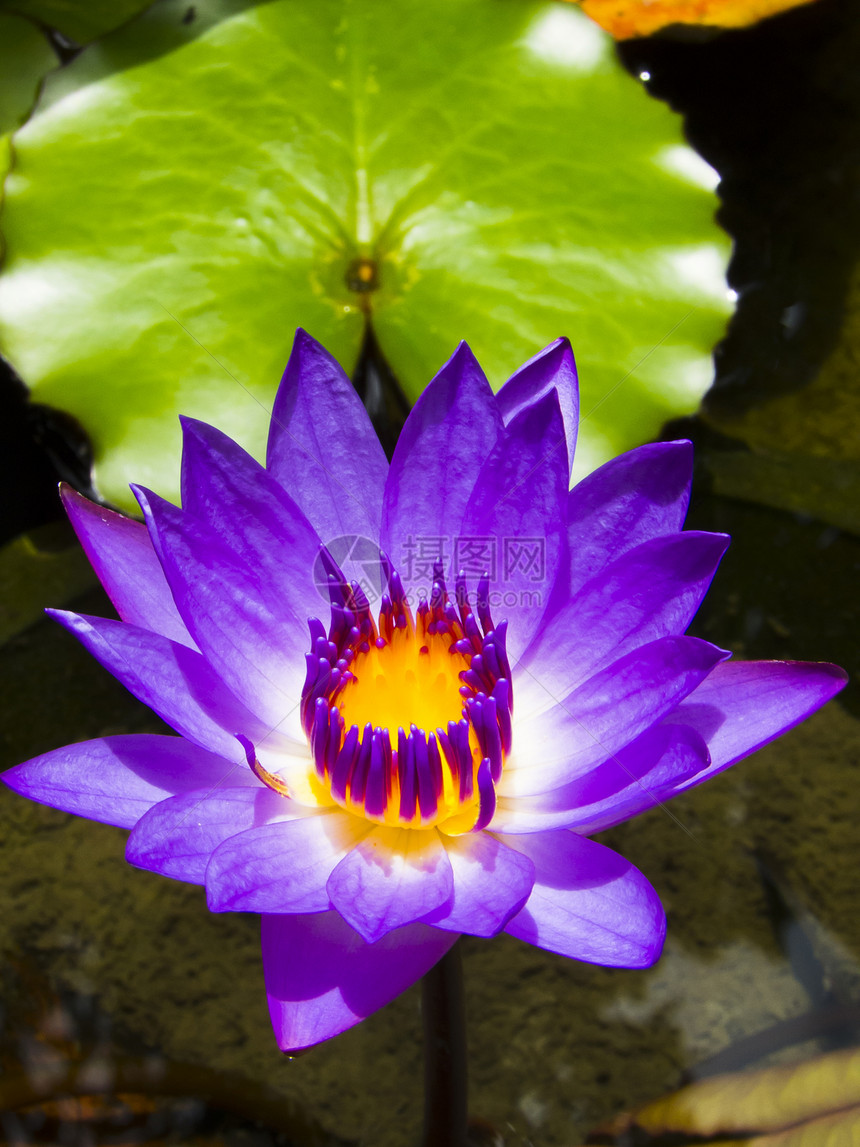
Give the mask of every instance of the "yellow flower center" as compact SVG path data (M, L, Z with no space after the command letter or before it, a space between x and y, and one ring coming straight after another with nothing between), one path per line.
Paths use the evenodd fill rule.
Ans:
M421 602L414 619L396 571L387 570L389 593L383 597L377 626L359 586L331 576L332 619L328 634L315 618L309 623L312 645L302 703L302 718L312 751L317 776L331 800L353 813L380 824L412 828L436 827L451 835L480 829L490 822L495 808L495 787L510 749L512 696L505 647L505 623L494 628L487 604L486 581L479 585L476 617L468 600L464 576L457 580L456 606L449 599L439 570L430 600Z
M375 728L387 729L392 745L397 745L398 729L414 724L425 731L447 728L448 722L460 718L464 700L460 693L460 673L469 668L469 659L451 649L453 639L449 632L427 635L421 640L414 628L410 626L393 631L392 639L380 648L376 643L356 655L350 666L351 677L338 698L337 705L347 727L355 725L362 729L368 722Z

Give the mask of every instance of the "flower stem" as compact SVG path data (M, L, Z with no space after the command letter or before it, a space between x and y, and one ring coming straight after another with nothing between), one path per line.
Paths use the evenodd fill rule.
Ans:
M421 1147L466 1147L468 1093L466 1037L462 961L459 940L449 951L422 979L422 1007L425 1054L425 1104L424 1129Z

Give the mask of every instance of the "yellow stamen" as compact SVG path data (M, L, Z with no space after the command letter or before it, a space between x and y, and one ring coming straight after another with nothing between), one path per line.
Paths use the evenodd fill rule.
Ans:
M408 733L411 723L428 733L447 729L448 723L461 719L464 702L459 690L461 685L460 672L468 669L468 662L462 654L450 652L452 638L448 633L419 635L411 625L394 631L391 641L380 650L374 643L366 653L358 653L350 667L354 679L347 684L336 701L347 728L356 725L362 730L368 722L375 728L388 728L392 747L397 748L399 727Z

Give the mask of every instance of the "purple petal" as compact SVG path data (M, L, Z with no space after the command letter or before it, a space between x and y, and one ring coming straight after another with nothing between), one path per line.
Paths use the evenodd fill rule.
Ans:
M227 777L221 786L215 781L209 786L165 800L150 810L134 828L127 843L126 858L130 863L175 879L203 884L207 864L214 850L226 839L253 827L276 819L304 815L308 812L274 791L266 788L249 772L241 774L237 768L236 774L252 778L249 787L235 788L235 774Z
M219 755L228 761L245 763L245 754L235 736L240 732L256 744L265 740L273 751L290 747L285 736L272 732L244 707L225 686L200 654L149 631L118 621L54 610L46 611L78 638L85 648L137 698L152 709L179 733L201 747Z
M131 828L154 806L171 796L207 786L258 784L250 771L202 749L179 737L155 735L125 735L103 738L62 747L4 772L1 779L13 790L36 801L67 812L124 828Z
M595 842L563 830L516 837L510 842L533 860L536 872L535 886L525 908L507 924L505 931L517 938L568 957L602 965L631 968L647 968L659 957L665 934L665 916L659 897L644 876L624 858Z
M728 653L708 643L692 637L666 637L631 652L586 682L550 711L537 718L515 723L513 751L497 788L499 797L533 796L577 782L583 773L609 758L674 709Z
M314 573L319 561L320 539L305 515L274 478L230 438L205 423L183 417L182 500L184 510L201 519L244 566L253 569L264 593L260 595L274 611L291 613L306 643L306 621L328 604L328 598L316 587Z
M304 678L304 655L309 644L306 623L290 610L281 585L279 595L254 563L240 561L201 520L182 511L147 491L135 489L177 605L200 649L219 677L245 705L273 728L292 717L297 731L297 706Z
M590 835L620 823L669 799L677 790L677 786L707 770L710 759L704 740L692 728L662 724L651 728L608 760L562 788L537 796L498 801L491 827L492 831L517 834L569 827L582 835Z
M509 424L517 414L533 404L552 389L556 390L564 425L568 457L568 474L573 465L579 418L579 398L578 375L569 339L559 338L521 366L503 386L496 396L505 425Z
M534 868L530 859L485 833L479 832L444 838L444 844L453 872L454 890L453 901L424 918L425 922L446 930L486 937L496 935L512 916L522 908L528 898L534 882Z
M146 529L142 524L91 502L65 484L61 484L61 493L64 506L88 559L121 618L126 621L193 648L195 644L178 612L168 585Z
M361 535L376 542L379 537L383 491L389 465L362 403L340 365L307 332L297 330L292 353L277 394L270 427L267 457L267 467L301 508L325 543L342 536Z
M571 558L570 597L575 596L583 584L626 551L652 538L675 533L681 530L686 512L692 475L693 451L691 442L681 441L645 445L608 462L575 486L569 493L568 520Z
M328 880L328 895L333 905L345 920L369 943L373 943L390 931L423 918L450 901L453 890L452 869L437 832L387 828L379 826L361 841L334 870Z
M840 667L826 663L811 663L783 661L739 662L732 661L718 666L666 720L690 727L702 735L707 743L712 763L706 771L677 785L673 792L681 792L722 771L804 720L839 692L847 682L849 676Z
M503 423L494 395L480 367L466 343L461 343L455 353L429 384L408 417L397 444L385 488L382 521L382 546L407 583L414 581L409 570L410 540L420 538L438 540L449 558L468 502L482 465L501 435Z
M310 915L264 915L262 919L263 965L271 1019L280 1050L287 1052L302 1050L343 1032L385 1005L424 975L456 941L458 936L417 923L391 932L370 946L333 911Z
M517 659L533 638L550 603L560 568L566 575L567 561L564 515L568 492L568 476L564 426L555 389L519 413L505 430L480 471L459 531L462 538L493 539L497 562L494 579L490 582L491 604L495 593L504 607L500 612L510 619L508 649L511 659Z
M372 829L368 822L340 811L325 810L296 819L256 827L225 840L214 852L206 870L207 903L211 911L248 911L268 913L301 913L325 911L331 907L325 885L333 869Z
M680 635L686 630L709 586L729 540L726 535L690 531L645 542L609 565L583 587L579 594L546 625L521 660L527 671L517 683L516 700L519 716L534 716L554 703L541 683L546 682L557 696L569 692L586 679L636 647L665 636Z

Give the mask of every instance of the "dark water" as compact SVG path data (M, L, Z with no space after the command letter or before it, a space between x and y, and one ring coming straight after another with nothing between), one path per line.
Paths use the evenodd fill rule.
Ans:
M860 11L855 3L820 0L757 27L708 40L633 41L621 49L626 65L684 114L690 138L723 177L720 219L736 241L729 282L740 295L736 319L716 356L717 381L701 415L665 431L695 438L699 460L689 526L730 532L734 541L694 630L743 656L839 661L853 676L843 696L800 729L707 786L604 836L648 874L669 908L669 940L663 961L648 973L615 972L573 963L504 938L464 942L473 1113L489 1120L510 1144L573 1145L606 1116L664 1093L685 1077L785 1054L805 1055L860 1040L860 915L857 911L858 824L860 502ZM355 1141L384 1147L415 1142L421 1109L420 1022L416 989L348 1034L292 1062L275 1049L265 1010L255 917L208 914L201 891L131 869L123 861L123 833L32 805L1 790L0 1127L11 1142L225 1142L249 1144ZM37 621L0 646L3 767L66 742L112 733L159 731L159 723L57 627ZM43 526L20 550L22 572L2 574L23 598L81 590L75 609L110 612L56 525L56 476L86 481L86 447L50 412L30 410L9 380L3 392L6 536ZM358 380L391 440L401 410L371 352ZM21 1105L108 1078L124 1101L67 1100L22 1111Z

